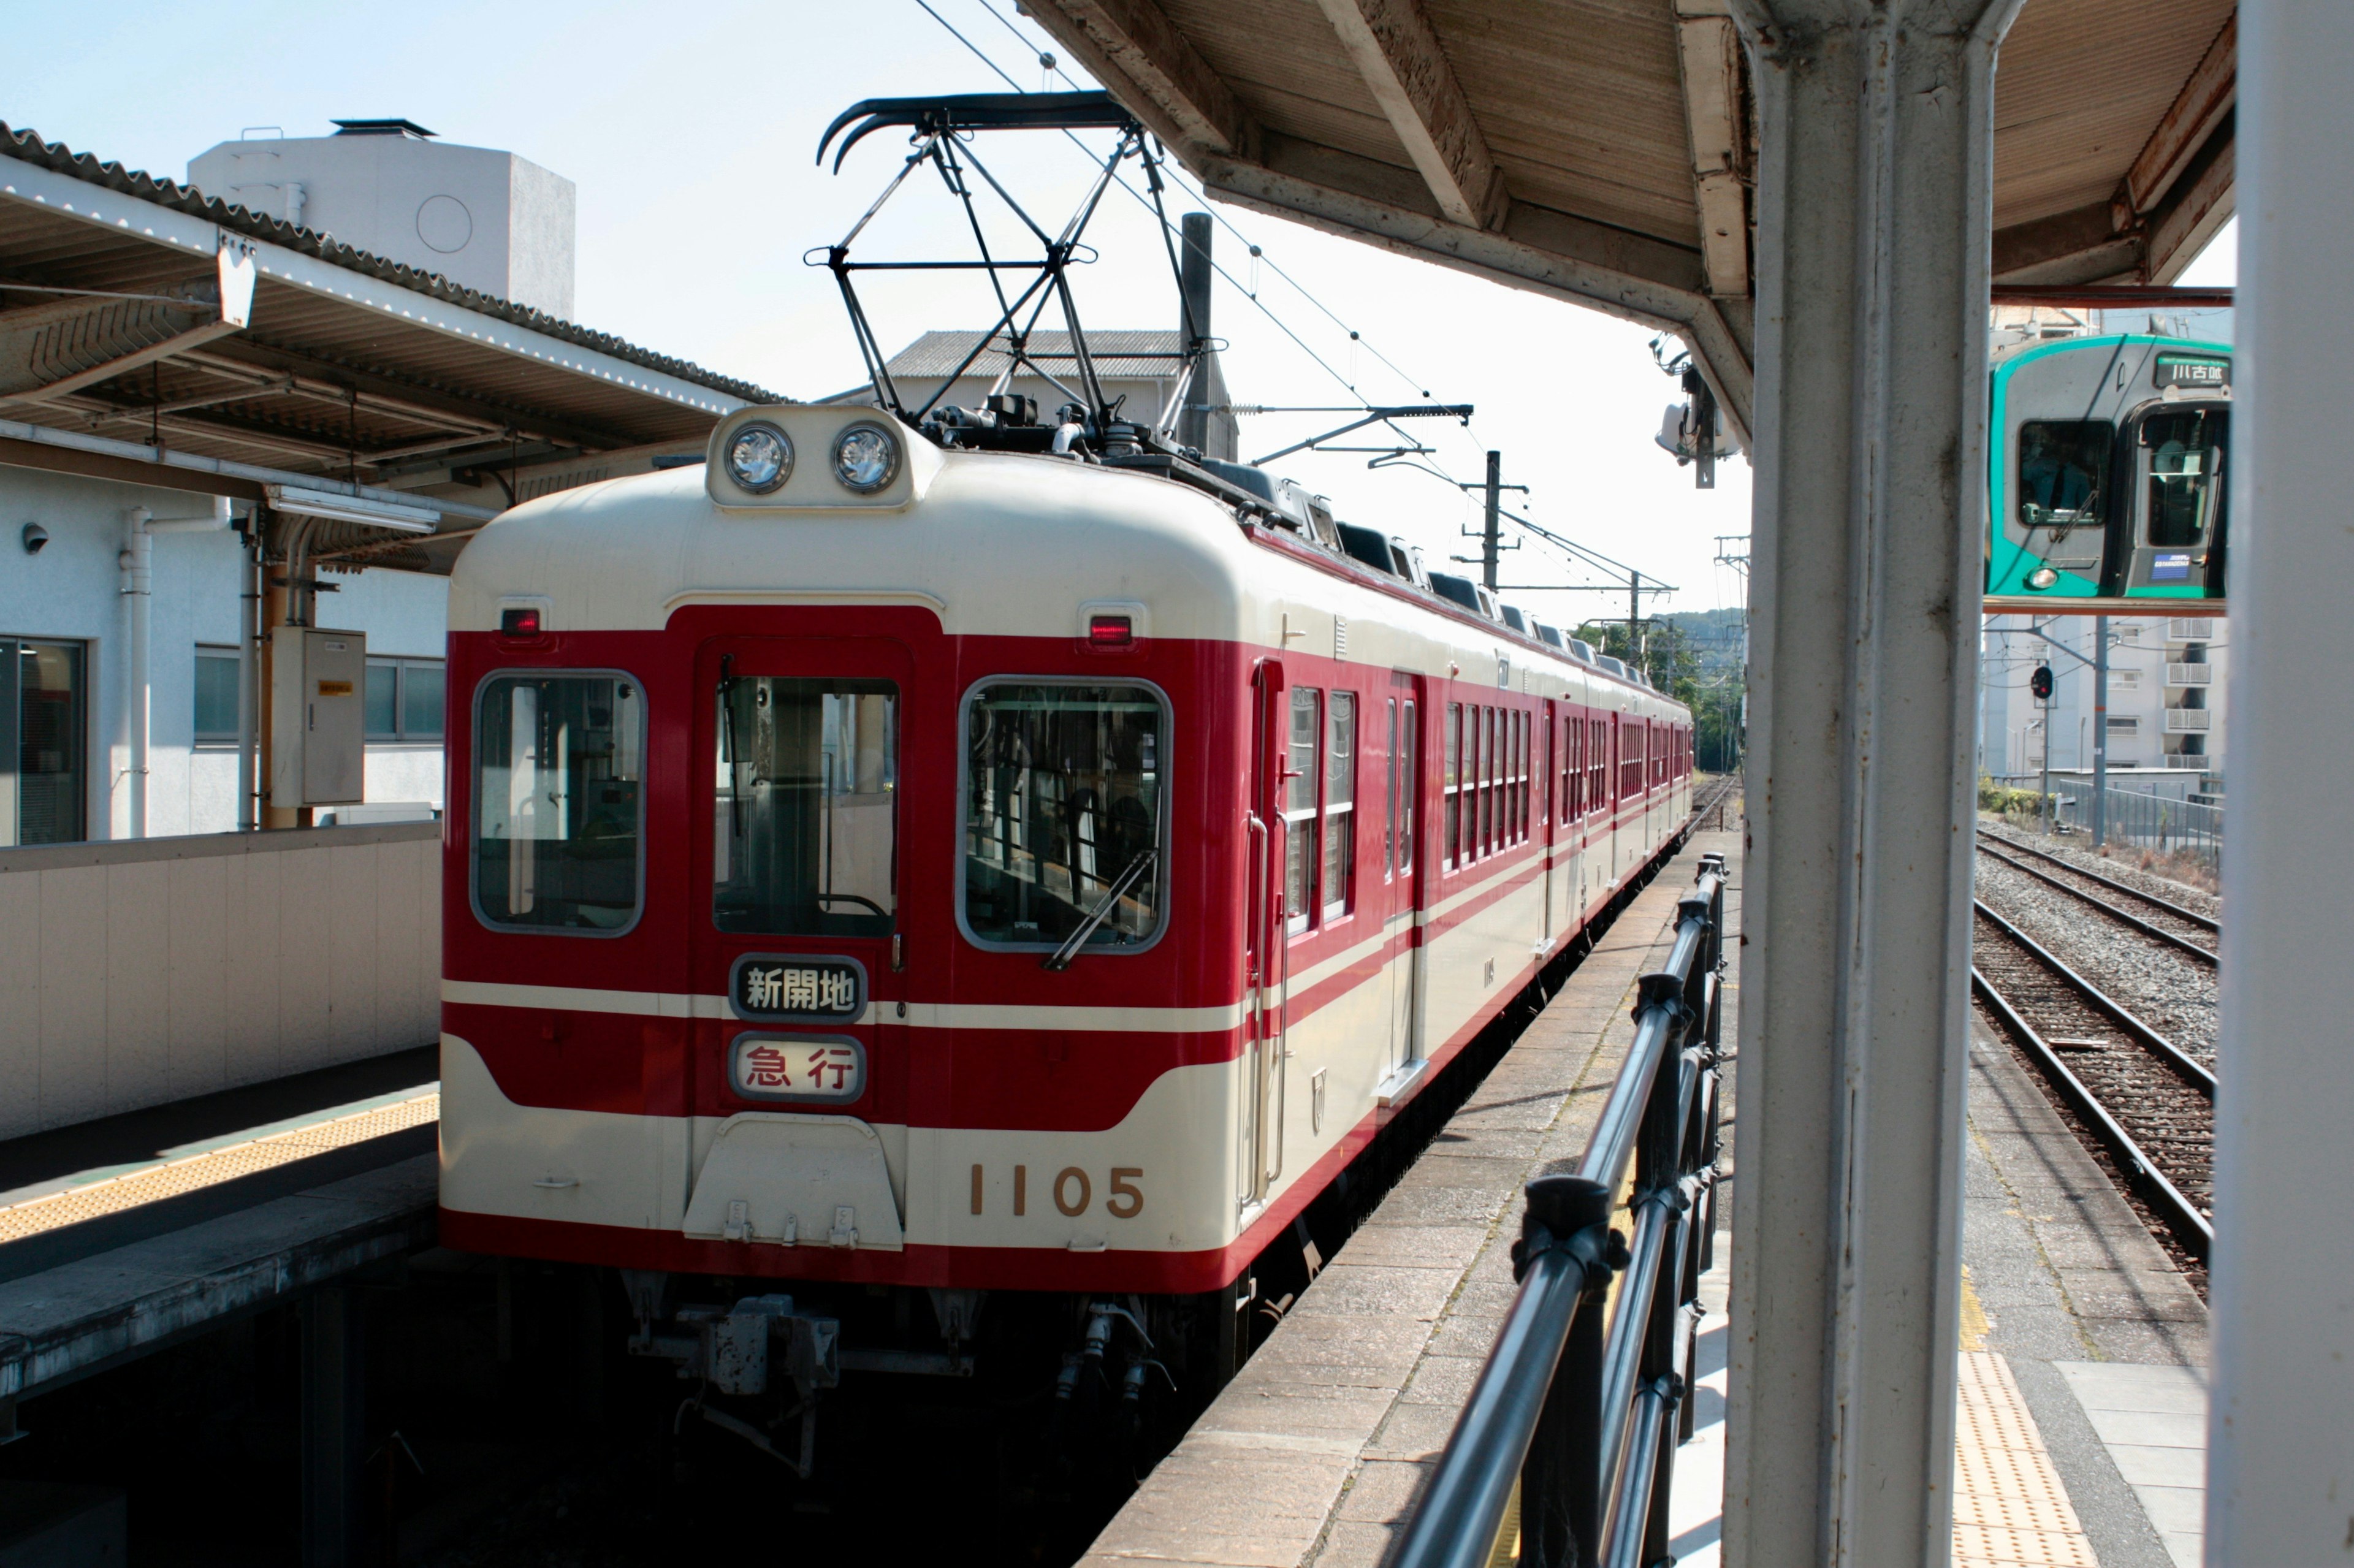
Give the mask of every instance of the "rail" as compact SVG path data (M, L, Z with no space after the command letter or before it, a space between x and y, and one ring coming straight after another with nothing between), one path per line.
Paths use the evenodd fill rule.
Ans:
M1391 1568L1480 1568L1501 1553L1531 1568L1636 1568L1665 1558L1674 1449L1691 1433L1690 1390L1698 1322L1697 1283L1712 1256L1725 868L1723 855L1708 854L1680 910L1668 967L1640 979L1634 1040L1582 1157L1528 1183L1522 1234L1513 1253L1520 1289L1417 1510L1399 1542ZM1631 1162L1631 1244L1608 1223ZM1608 1324L1602 1320L1613 1274L1624 1276Z

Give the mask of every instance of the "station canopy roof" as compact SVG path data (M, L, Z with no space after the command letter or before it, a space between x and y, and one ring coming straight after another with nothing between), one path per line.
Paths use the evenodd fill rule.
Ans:
M1726 0L1567 0L1536 7L1517 0L1031 0L1031 13L1220 197L1671 330L1694 347L1744 437L1750 423L1753 321L1750 244L1756 143L1751 82ZM1997 80L1994 257L1997 284L2168 283L2232 212L2235 0L2029 0L2003 47Z
M745 402L786 402L779 395L352 249L327 237L0 125L0 461L262 500L271 484L434 507L444 533L465 532L511 501L517 475L570 463L698 450L716 419ZM447 569L447 547L424 563Z

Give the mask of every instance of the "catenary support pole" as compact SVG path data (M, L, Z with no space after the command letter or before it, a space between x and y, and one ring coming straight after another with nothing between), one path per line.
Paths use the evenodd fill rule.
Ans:
M1742 1151L1735 1202L1725 1523L1730 1568L1944 1568L1950 1549L1971 841L1970 791L1988 339L1993 84L1996 50L2020 0L1736 0L1757 81L1761 151L1755 249L1758 291L1749 822L1738 1076Z
M1485 503L1481 556L1484 585L1492 592L1498 588L1500 545L1500 452L1490 450L1486 455Z
M2105 844L2106 749L2109 662L2109 620L2105 615L2094 618L2094 713L2093 719L2093 796L2091 804L2090 823L2094 849Z
M1211 449L1209 409L1213 389L1205 366L1212 335L1214 221L1211 214L1198 212L1184 214L1181 220L1181 331L1186 353L1200 356L1200 366L1184 387L1185 404L1175 425L1177 444L1206 452Z
M2238 362L2230 572L2230 841L2225 853L2219 1074L2206 1555L2208 1564L2347 1563L2354 1551L2354 1054L2347 1047L2344 923L2334 916L2354 875L2354 842L2336 829L2337 798L2354 756L2354 691L2348 688L2344 594L2354 567L2337 425L2354 336L2354 210L2346 204L2345 147L2354 137L2354 7L2295 0L2250 0L2240 11Z

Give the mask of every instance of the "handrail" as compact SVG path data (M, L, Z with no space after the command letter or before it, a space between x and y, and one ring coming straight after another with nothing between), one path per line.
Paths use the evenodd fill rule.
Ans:
M1582 1157L1528 1183L1522 1234L1512 1252L1520 1289L1426 1491L1391 1560L1391 1568L1479 1568L1494 1558L1518 1488L1520 1540L1511 1554L1529 1568L1654 1563L1667 1552L1667 1504L1695 1349L1698 1274L1707 1266L1713 1227L1725 865L1722 855L1704 855L1693 890L1680 902L1676 938L1666 969L1640 979L1634 1041ZM1633 1245L1609 1226L1614 1199L1631 1162ZM1613 1273L1625 1274L1606 1335L1600 1321Z

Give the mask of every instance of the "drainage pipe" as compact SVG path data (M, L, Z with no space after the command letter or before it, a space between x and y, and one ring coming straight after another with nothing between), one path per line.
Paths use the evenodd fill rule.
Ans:
M209 514L189 518L155 519L147 506L133 507L127 513L127 545L118 556L129 620L125 664L128 687L127 838L143 839L148 836L152 690L150 634L152 601L152 540L154 534L167 532L216 532L228 527L231 505L227 496L216 496Z

